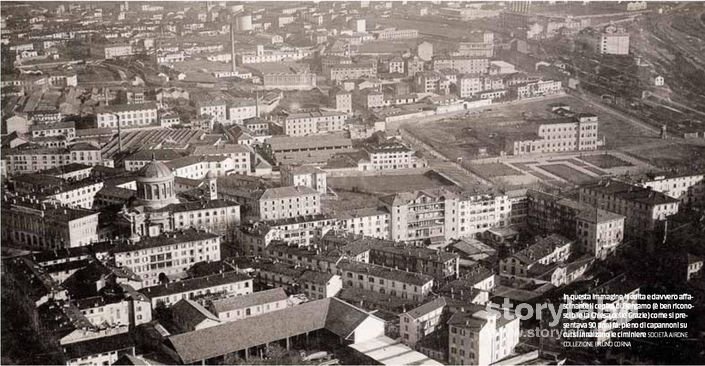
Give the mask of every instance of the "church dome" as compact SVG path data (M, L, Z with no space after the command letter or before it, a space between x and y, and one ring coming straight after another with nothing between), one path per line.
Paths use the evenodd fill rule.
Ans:
M171 171L164 163L154 160L152 160L139 170L138 176L142 178L166 178L174 176Z

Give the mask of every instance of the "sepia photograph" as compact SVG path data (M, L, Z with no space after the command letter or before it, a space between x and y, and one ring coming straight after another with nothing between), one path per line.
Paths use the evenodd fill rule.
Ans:
M705 357L705 1L488 0L364 1L28 1L0 0L0 184L2 191L0 222L0 365L121 365L481 365L701 365Z

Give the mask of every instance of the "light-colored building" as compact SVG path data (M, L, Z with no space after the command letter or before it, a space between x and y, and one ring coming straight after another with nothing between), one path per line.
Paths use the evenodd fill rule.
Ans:
M85 246L98 241L98 212L78 208L64 207L57 204L43 204L32 198L4 196L2 206L3 223L2 228L2 238L3 242L37 249L48 250Z
M299 279L301 289L309 300L321 299L335 296L343 289L343 284L340 275L317 271L305 271Z
M303 136L316 134L342 131L344 127L348 117L347 113L335 111L328 111L320 110L315 112L297 113L290 114L284 117L281 122L283 129L285 135L292 136Z
M337 215L338 222L337 227L342 231L354 234L381 239L390 239L391 235L390 230L390 222L391 216L388 211L375 208L363 208L359 209L352 209L341 212Z
M158 122L157 106L153 101L141 104L128 104L104 106L97 108L96 113L97 128L108 128L117 129L119 122L121 128L126 129L143 127L152 125L157 126Z
M521 155L535 153L541 153L596 150L603 143L598 134L598 121L596 115L582 113L573 118L566 118L538 120L526 125L526 132L513 135L505 136L505 151L513 155Z
M437 330L442 325L442 315L447 304L444 297L440 297L399 315L399 329L402 342L410 347L414 348L417 343L424 337Z
M585 209L576 217L577 235L577 240L576 244L581 251L597 258L603 258L608 254L613 253L622 242L624 237L624 216L597 208Z
M470 364L486 366L503 359L512 354L519 341L521 331L519 318L514 316L510 319L505 319L502 311L488 311L483 308L482 310L460 311L452 315L447 324L449 328L449 363L453 365L465 365Z
M668 196L679 200L684 204L695 202L705 196L705 182L703 174L671 174L666 173L662 174L649 174L644 179L634 182L640 186L650 188L655 191L660 192Z
M433 277L428 275L391 268L372 264L356 262L340 263L340 268L342 272L343 287L354 287L402 298L417 301L422 301L430 294L434 281Z
M332 88L329 92L330 107L340 112L347 113L352 113L352 94L344 89L335 87L337 88Z
M221 257L220 236L212 233L191 229L185 231L166 233L156 237L143 238L134 244L120 244L113 249L114 261L116 266L129 268L136 274L141 277L143 286L153 286L165 281L169 281L184 276L186 270L196 263L203 262L219 261Z
M559 262L563 262L570 256L572 249L573 241L558 234L553 234L547 237L539 239L538 242L522 250L511 256L500 261L500 275L511 277L526 277L533 266L540 264L547 265Z
M551 80L540 80L538 81L514 86L516 91L516 95L517 99L524 99L528 98L539 97L556 94L562 91L562 85L561 81Z
M247 318L283 309L290 305L287 304L288 297L283 288L278 287L273 289L249 293L241 296L228 297L209 301L206 307L221 321L228 322Z
M182 299L198 300L213 294L217 294L222 297L230 297L246 295L253 292L253 280L250 276L233 271L182 280L175 283L166 283L140 289L140 292L149 298L153 309L164 306L169 307L175 304Z
M327 195L327 173L319 168L311 166L305 166L283 165L280 170L281 182L282 186L303 186L311 188L317 191L322 195Z
M614 180L608 180L603 182L585 185L580 188L580 201L590 206L617 213L626 217L624 226L626 234L636 237L651 236L654 231L663 229L663 222L670 216L678 213L680 202L676 199L654 190L629 184Z
M620 29L613 25L609 25L604 28L603 32L599 35L599 39L597 52L600 54L623 55L628 55L630 47L630 35L622 29Z
M258 197L256 206L253 213L261 220L275 220L308 215L321 214L320 203L320 193L316 190L312 188L301 186L289 186L287 187L272 188L264 190Z
M371 170L391 170L412 168L414 160L414 151L403 145L400 143L392 142L373 145L367 145L362 149L367 153L371 168Z
M484 57L451 56L439 56L433 58L433 70L439 71L445 69L452 69L464 74L485 74L489 72L490 62L488 58Z
M509 213L511 209L507 196L493 193L456 193L441 188L412 192L405 192L380 198L391 214L391 239L397 241L405 241L420 242L425 241L440 242L465 236L471 236L498 226L507 226L509 221Z
M377 73L376 66L371 63L364 63L354 64L339 64L326 67L325 73L330 81L335 82L353 79L358 79L366 77L375 77Z

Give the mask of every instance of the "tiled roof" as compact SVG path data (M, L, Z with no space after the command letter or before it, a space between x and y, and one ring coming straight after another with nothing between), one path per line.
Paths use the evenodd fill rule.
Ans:
M211 302L212 306L216 313L220 313L237 309L241 309L257 305L261 305L286 300L288 297L283 288L278 287L268 290L255 292L245 295L214 300Z
M364 320L371 316L364 311L335 298L328 298L306 303L276 311L200 330L176 335L169 337L168 343L176 352L182 363L190 363L215 357L290 337L324 328L343 338L347 338Z

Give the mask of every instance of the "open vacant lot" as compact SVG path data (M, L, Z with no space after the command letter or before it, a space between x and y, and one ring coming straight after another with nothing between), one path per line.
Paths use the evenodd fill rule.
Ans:
M382 194L417 190L440 187L450 185L451 183L442 181L441 178L435 178L431 172L426 174L406 175L368 176L342 177L334 177L328 178L328 185L334 189L357 192L379 193Z
M585 161L600 168L607 169L617 167L621 167L632 166L634 165L619 158L609 154L602 154L598 155L594 155L584 156L578 158Z
M522 175L523 173L503 163L490 163L486 164L469 164L468 168L475 173L486 179L490 179L496 177L508 176L515 175Z
M565 164L549 164L547 165L539 165L538 168L542 169L567 181L574 184L582 184L591 182L596 180L597 178L586 174L579 171Z
M654 165L660 168L667 169L689 169L700 170L705 169L705 146L701 145L693 145L673 143L658 147L653 148L647 147L643 149L635 149L630 151L630 155L645 160Z
M616 118L600 109L594 108L572 96L558 97L522 103L493 105L480 113L471 113L467 115L433 122L422 122L405 125L407 130L451 160L461 157L467 161L483 157L482 152L486 151L487 156L498 156L503 144L502 137L518 133L524 133L532 127L525 123L525 118L552 118L559 117L550 111L549 105L559 103L569 105L574 112L588 112L597 115L599 119L599 136L605 136L607 149L615 149L644 144L658 140L657 134Z

